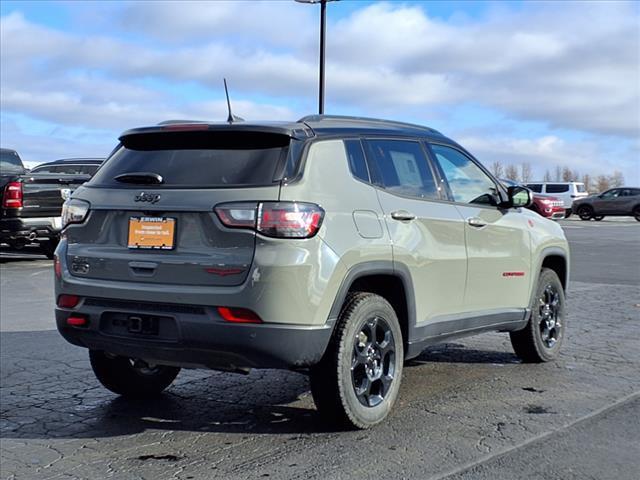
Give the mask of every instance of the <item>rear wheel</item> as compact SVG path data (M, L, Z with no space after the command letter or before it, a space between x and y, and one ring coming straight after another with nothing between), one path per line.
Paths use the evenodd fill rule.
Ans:
M43 254L47 256L48 259L53 259L54 257L54 253L56 249L58 244L58 240L49 240L51 241L44 242L40 244L40 248Z
M141 360L109 355L102 351L90 350L90 362L95 375L102 385L113 392L124 396L137 397L145 397L159 394L170 385L179 373L180 368L160 365L150 365Z
M640 206L636 207L635 207L633 211L633 215L637 221L640 221Z
M569 218L572 214L572 209L565 209L565 218Z
M395 311L385 299L372 293L359 292L348 296L341 313L332 340L321 362L311 370L311 389L314 400L321 416L330 421L362 428L368 428L384 420L391 410L398 396L402 374L404 356L402 335Z
M531 315L527 326L522 330L510 333L511 342L516 354L523 362L532 363L546 362L553 360L557 357L565 335L566 322L565 309L565 298L562 284L557 274L551 269L543 268L540 273L539 279L531 306Z
M581 220L586 221L590 220L594 215L594 211L592 207L586 205L580 207L577 212Z

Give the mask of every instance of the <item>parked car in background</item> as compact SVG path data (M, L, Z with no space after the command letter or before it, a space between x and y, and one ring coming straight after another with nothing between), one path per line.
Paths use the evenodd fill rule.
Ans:
M594 195L574 201L572 208L578 215L583 220L587 221L591 219L598 221L602 220L606 216L634 216L636 220L640 221L640 188L626 187L614 188L599 194Z
M98 380L114 393L132 397L156 395L169 386L184 366L246 373L248 368L287 368L310 373L311 393L322 417L365 429L385 419L399 394L405 360L416 357L430 344L487 331L509 332L515 352L525 363L555 360L565 336L566 319L564 295L570 269L568 245L561 227L524 208L531 203L531 191L521 186L505 188L474 157L456 143L431 128L383 120L315 115L287 123L176 123L129 130L120 137L120 144L90 182L80 187L63 206L63 235L54 261L57 328L68 342L89 349L89 361Z
M39 174L47 173L71 175L88 175L92 177L105 159L97 158L72 158L70 159L62 159L41 164L31 169L29 173L34 174L38 173Z
M552 196L533 193L532 204L528 208L546 218L557 220L565 218L565 211L564 202L559 198ZM520 185L519 183L508 179L501 179L500 181L507 187Z
M40 165L27 173L17 152L9 149L1 149L0 209L0 242L18 250L28 245L37 244L45 255L51 259L58 242L61 228L61 212L63 203L78 186L90 179L101 163L102 159L78 159L60 160Z
M566 218L569 218L572 213L572 204L577 199L583 198L589 195L583 182L532 182L524 184L535 193L552 195L562 200L564 204Z

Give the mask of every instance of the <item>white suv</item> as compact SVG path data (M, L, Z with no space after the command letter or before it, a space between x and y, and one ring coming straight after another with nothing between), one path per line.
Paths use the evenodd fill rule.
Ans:
M549 194L562 200L566 211L566 219L572 214L572 203L576 200L582 198L587 197L588 193L583 182L532 182L525 185L534 192L542 194Z

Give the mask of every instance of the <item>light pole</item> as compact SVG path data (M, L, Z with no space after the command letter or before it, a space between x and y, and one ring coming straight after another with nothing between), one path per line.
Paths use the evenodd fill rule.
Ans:
M321 8L320 25L320 47L319 70L319 114L324 114L325 68L325 59L326 15L326 4L330 1L338 1L336 0L294 0L299 3L313 4L320 3Z

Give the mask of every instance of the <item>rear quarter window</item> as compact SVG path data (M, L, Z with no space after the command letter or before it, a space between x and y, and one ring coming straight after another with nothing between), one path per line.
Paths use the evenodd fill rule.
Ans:
M286 135L257 132L230 132L198 131L196 132L157 132L131 135L132 138L122 137L122 146L117 149L90 181L89 185L126 187L127 185L113 179L119 175L136 172L148 172L160 175L164 179L163 184L153 187L211 188L215 187L258 186L270 185L274 183L274 177L278 168L286 159L290 138Z
M345 146L350 169L353 175L357 178L367 183L370 181L366 161L360 140L345 140Z

